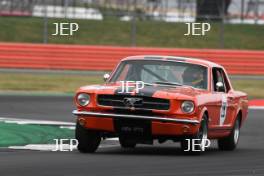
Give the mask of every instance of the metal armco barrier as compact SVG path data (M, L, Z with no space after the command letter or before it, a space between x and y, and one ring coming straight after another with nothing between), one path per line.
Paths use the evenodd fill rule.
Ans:
M238 50L227 50L205 49L185 49L163 48L126 47L100 46L63 45L47 44L36 44L14 43L0 43L0 68L19 68L42 69L78 70L111 71L118 62L121 59L128 56L137 55L160 55L181 56L201 58L221 64L225 67L229 74L252 75L264 75L264 51Z

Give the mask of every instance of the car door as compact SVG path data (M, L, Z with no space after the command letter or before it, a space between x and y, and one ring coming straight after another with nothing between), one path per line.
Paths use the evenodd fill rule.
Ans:
M214 112L211 113L213 117L212 116L211 122L211 126L216 128L220 127L221 128L227 127L229 126L227 118L229 113L230 113L229 104L231 103L230 100L228 92L229 92L230 88L228 81L227 81L225 73L222 68L215 67L212 71L213 77L213 90L212 95L214 96L213 109Z
M227 104L226 117L224 123L224 124L227 128L231 128L232 126L233 118L235 118L236 117L237 103L236 97L234 92L231 88L231 85L228 79L228 77L226 73L223 69L221 69L221 73L223 78L223 80L225 87L226 96L227 100Z

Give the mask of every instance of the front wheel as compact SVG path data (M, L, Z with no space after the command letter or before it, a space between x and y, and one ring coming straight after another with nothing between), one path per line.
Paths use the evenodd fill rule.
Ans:
M230 135L224 138L218 140L218 146L220 150L224 150L231 151L236 149L239 139L240 131L240 120L238 117L235 122L234 126Z
M75 134L76 138L78 141L78 147L77 145L78 150L82 153L94 153L97 149L101 141L101 137L99 132L90 130L85 128L82 126L77 122L76 127Z
M199 154L203 151L205 150L205 143L208 138L208 126L207 117L208 116L204 115L201 122L199 130L196 135L193 136L189 139L185 139L181 141L181 147L182 151L187 153L188 154Z

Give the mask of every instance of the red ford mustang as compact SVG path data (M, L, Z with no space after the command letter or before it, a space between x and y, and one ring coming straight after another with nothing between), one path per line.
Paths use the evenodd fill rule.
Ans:
M122 147L127 148L134 148L138 143L148 144L152 144L155 139L161 143L169 140L181 142L181 148L185 151L193 152L203 148L203 139L218 139L218 145L220 150L234 150L238 144L240 129L248 113L248 100L246 94L233 89L229 79L225 70L222 66L208 61L188 58L167 56L134 56L123 59L118 65L111 75L104 76L106 82L101 85L91 85L82 87L76 92L75 101L77 109L72 112L77 116L76 131L76 138L79 142L78 149L81 152L95 152L99 145L102 138L118 137ZM192 141L197 141L196 147L191 147Z

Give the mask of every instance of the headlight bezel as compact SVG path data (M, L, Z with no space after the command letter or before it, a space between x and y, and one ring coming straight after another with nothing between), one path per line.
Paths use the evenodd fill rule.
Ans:
M190 114L194 112L195 108L195 106L194 102L189 100L186 100L182 102L181 106L181 110L183 113ZM188 109L190 110L186 110L186 106L190 106L191 104L191 108Z
M88 106L91 101L91 96L89 94L85 93L80 93L76 96L76 100L77 104L83 107Z

